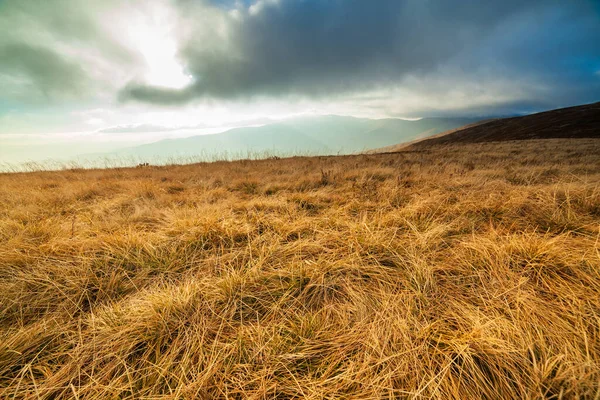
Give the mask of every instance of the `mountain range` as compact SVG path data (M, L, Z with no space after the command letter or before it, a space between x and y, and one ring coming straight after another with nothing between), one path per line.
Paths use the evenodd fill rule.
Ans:
M475 122L476 118L425 118L417 120L392 119L369 119L330 115L328 116L301 117L256 127L235 128L222 133L202 135L176 139L167 139L152 143L124 149L114 153L120 156L136 156L151 160L173 157L202 156L209 158L224 157L240 158L250 154L294 155L341 154L349 154L422 138Z

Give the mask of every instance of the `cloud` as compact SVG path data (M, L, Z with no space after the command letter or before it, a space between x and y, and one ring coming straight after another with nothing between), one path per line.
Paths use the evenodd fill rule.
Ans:
M142 61L140 56L123 41L123 31L116 28L124 22L120 19L119 9L129 10L124 4L115 0L91 0L83 2L76 0L2 0L0 4L0 83L3 89L1 99L25 105L52 104L57 101L106 97L115 98L115 92L136 74ZM149 1L136 1L140 6ZM130 3L129 8L135 8Z
M139 110L150 105L186 108L182 105L237 109L251 103L262 113L260 104L317 107L340 105L340 112L365 112L377 108L386 112L418 116L420 112L479 109L541 108L595 101L600 97L600 6L593 0L562 2L547 0L484 2L473 0L454 2L443 0L137 0L0 0L0 116L5 110L59 107L117 107ZM184 87L157 86L180 81ZM132 122L124 119L107 123L126 125ZM157 122L133 116L134 121Z
M63 97L80 93L84 89L86 75L81 66L46 48L24 43L11 43L0 46L0 72L6 74L10 73L14 77L22 77L29 80L27 83L32 86L32 90L40 93L45 97Z
M255 118L251 119L245 119L228 121L227 123L215 124L210 124L202 123L190 125L174 126L168 126L153 124L143 124L145 123L133 124L119 125L103 129L97 131L97 133L140 133L163 132L181 131L190 130L200 130L210 128L237 126L253 126L269 124L274 122L274 120L267 118Z
M176 128L172 128L158 125L146 124L133 124L129 125L120 125L104 129L98 130L97 133L134 133L157 132L163 132L167 131L178 130Z
M587 73L584 66L570 64L584 57L597 69L600 64L600 18L592 0L561 3L550 1L510 1L482 3L474 0L451 2L444 0L380 0L373 2L358 0L260 0L253 3L235 2L228 11L224 0L217 3L181 1L179 5L183 21L194 28L181 49L180 55L195 81L183 89L168 89L132 82L122 89L120 99L171 105L183 104L198 99L240 99L300 96L319 99L404 86L407 80L420 82L424 91L430 91L432 83L441 75L452 81L480 82L482 90L498 76L526 86L544 86L530 97L542 98L542 93L564 94L570 90L579 91L578 97L592 98L600 93L600 87L592 69Z
M139 133L162 132L167 132L185 130L198 130L212 127L212 125L206 124L198 124L183 126L168 126L153 124L147 124L142 123L138 124L133 124L119 125L108 128L102 129L97 131L97 133Z

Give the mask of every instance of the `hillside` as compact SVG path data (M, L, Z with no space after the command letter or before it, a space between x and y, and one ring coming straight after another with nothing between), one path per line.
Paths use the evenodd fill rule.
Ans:
M461 126L460 127L441 132L442 133L432 134L409 141L405 142L397 143L393 145L372 149L368 150L363 153L367 154L374 154L390 152L396 152L409 147L414 144L447 135L469 128L482 124L489 122L491 120L481 120Z
M117 155L143 157L150 160L181 156L204 155L209 158L228 154L234 158L243 158L249 153L266 153L279 155L302 154L350 154L373 148L386 146L434 134L465 125L475 120L467 118L427 118L415 121L396 119L364 119L340 116L319 116L297 118L257 127L237 128L218 134L195 136L183 139L170 139L118 151Z
M457 144L389 154L290 158L172 166L0 174L0 398L15 399L331 399L344 398L377 399L405 398L460 399L594 399L600 392L600 139L558 139L494 143Z
M600 138L600 103L595 103L584 105L554 110L518 117L497 119L463 129L459 129L427 140L420 141L414 144L416 147L443 144L491 142L518 140L572 138Z

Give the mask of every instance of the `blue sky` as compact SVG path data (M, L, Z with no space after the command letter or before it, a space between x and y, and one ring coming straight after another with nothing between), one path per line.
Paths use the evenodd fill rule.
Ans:
M600 100L600 1L553 1L549 0L513 1L380 0L376 1L352 0L0 0L0 161L23 159L31 148L40 154L85 149L101 150L195 133L208 133L262 119L314 113L351 115L363 117L486 116L525 113Z

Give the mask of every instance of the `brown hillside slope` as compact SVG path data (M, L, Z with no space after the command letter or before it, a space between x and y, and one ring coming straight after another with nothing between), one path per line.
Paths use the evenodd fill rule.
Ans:
M473 143L537 139L580 138L600 138L600 103L584 105L553 110L525 116L492 120L488 122L447 134L412 144L417 147L442 144L459 143Z
M0 174L0 399L309 399L600 399L600 139L556 139L438 146L397 153L335 157L305 157L174 166Z
M396 152L408 147L414 144L432 139L437 138L473 127L490 122L490 119L480 121L453 129L446 131L433 135L429 135L411 141L399 143L393 145L366 151L365 154L375 154L392 152Z

